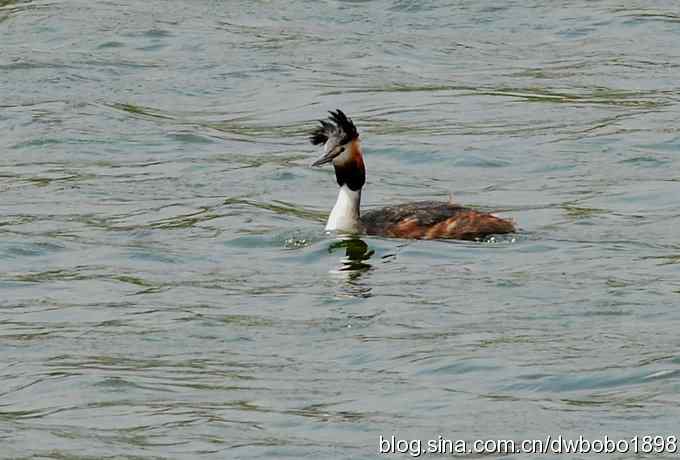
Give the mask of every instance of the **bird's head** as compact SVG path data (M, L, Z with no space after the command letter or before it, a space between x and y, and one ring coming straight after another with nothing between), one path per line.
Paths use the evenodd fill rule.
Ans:
M315 145L324 145L324 154L315 161L311 166L320 166L331 162L337 166L356 160L356 156L361 154L358 141L359 135L354 123L339 109L334 112L330 112L330 116L328 120L320 120L320 125L311 133L310 142Z

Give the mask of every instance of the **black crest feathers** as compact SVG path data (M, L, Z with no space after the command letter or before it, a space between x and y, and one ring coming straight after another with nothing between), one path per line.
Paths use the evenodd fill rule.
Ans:
M310 138L310 142L315 145L325 144L329 138L336 138L336 142L340 145L345 144L359 137L358 132L352 120L345 115L342 111L338 109L334 112L330 112L329 122L325 120L320 120L320 126L315 129L311 134Z

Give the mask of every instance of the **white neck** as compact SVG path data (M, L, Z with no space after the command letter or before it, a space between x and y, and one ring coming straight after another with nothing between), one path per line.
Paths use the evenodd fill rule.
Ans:
M361 232L361 224L359 219L360 213L359 209L360 205L361 190L353 191L346 185L342 185L340 189L336 203L329 216L325 231Z

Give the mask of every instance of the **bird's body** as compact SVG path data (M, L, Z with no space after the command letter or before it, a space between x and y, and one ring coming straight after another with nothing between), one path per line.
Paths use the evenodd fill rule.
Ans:
M392 206L368 212L360 217L366 234L391 237L425 239L438 239L443 238L467 240L472 240L495 234L500 234L514 232L514 227L511 222L492 215L446 202L428 201L422 201Z
M321 120L321 126L312 133L311 142L316 145L324 143L324 155L315 162L314 166L332 162L334 166L337 180L340 189L336 203L331 212L325 230L403 238L432 239L448 238L453 239L473 240L496 234L510 233L515 231L513 223L490 214L448 202L424 201L391 206L361 214L360 207L361 191L365 181L365 165L357 131L351 120L339 110L331 113L330 119L334 124Z

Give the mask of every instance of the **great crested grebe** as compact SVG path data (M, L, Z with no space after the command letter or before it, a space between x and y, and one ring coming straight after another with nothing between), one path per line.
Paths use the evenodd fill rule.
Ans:
M340 189L337 200L327 221L325 230L403 238L430 239L446 238L453 239L474 240L494 234L510 233L515 231L513 223L490 214L476 211L450 202L422 201L392 206L360 214L361 190L365 183L365 168L362 151L357 130L351 119L339 110L330 113L329 121L321 120L320 125L311 133L310 142L315 145L324 145L324 154L311 165L316 167L332 162Z

